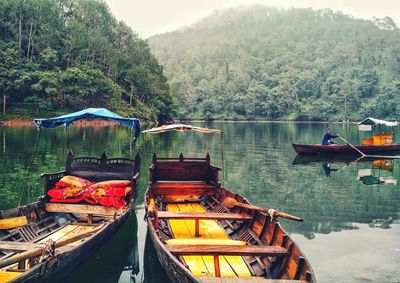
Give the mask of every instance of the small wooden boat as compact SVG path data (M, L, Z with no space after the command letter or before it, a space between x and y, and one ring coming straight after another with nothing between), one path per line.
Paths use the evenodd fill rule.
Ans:
M331 145L309 144L298 144L292 143L293 148L297 154L353 154L357 153L354 148L349 145ZM389 153L393 152L400 151L400 145L398 142L393 144L375 145L356 145L355 147L359 150L365 154L384 153Z
M210 157L207 153L206 158L184 158L182 154L177 158L159 158L154 154L150 172L149 186L145 196L145 201L149 232L160 262L173 282L239 283L274 282L315 282L315 278L310 264L295 242L282 228L276 218L280 214L276 211L260 212L261 208L252 207L245 198L222 187L218 177L220 169L210 164Z
M74 157L70 152L67 157L65 170L57 173L43 174L45 182L45 195L37 202L13 209L0 211L0 282L55 282L70 272L112 236L123 224L131 212L137 195L137 181L139 177L140 165L140 158L138 154L134 160L125 158L107 158L104 152L101 158L89 157ZM125 197L127 204L123 207L116 207L78 203L55 203L50 201L47 191L55 185L65 175L70 175L83 178L95 182L110 180L130 180L132 191Z
M371 136L363 138L360 145L353 146L349 144L341 145L331 144L333 145L309 144L302 144L292 143L293 148L297 154L357 154L361 152L365 155L371 154L392 153L400 150L400 143L394 143L394 127L399 125L397 122L392 122L368 117L357 124L358 131L361 132L367 131L372 132ZM391 130L386 132L382 131L382 127L391 128Z

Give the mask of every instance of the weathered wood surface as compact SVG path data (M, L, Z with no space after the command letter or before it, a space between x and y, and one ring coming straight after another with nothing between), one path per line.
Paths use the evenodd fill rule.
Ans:
M122 208L108 207L97 205L72 204L58 203L46 203L45 206L46 211L55 213L58 212L70 213L85 214L89 214L110 215L114 215L115 213L119 214L123 213L126 209L127 208Z
M175 212L159 211L158 214L158 218L161 219L201 219L206 220L204 219L211 220L236 220L243 221L250 220L253 218L252 217L246 214L226 213L202 213L180 212Z
M179 255L228 255L251 256L272 256L276 257L285 255L287 253L287 249L281 247L269 246L243 246L221 245L167 245L166 247L172 254Z
M26 216L20 216L18 217L8 218L4 219L0 219L0 230L12 229L13 228L20 227L24 226L28 224L28 220L27 220Z
M0 250L3 251L10 251L14 252L32 250L30 249L36 248L41 246L39 245L34 243L24 242L5 241L4 241L0 241Z

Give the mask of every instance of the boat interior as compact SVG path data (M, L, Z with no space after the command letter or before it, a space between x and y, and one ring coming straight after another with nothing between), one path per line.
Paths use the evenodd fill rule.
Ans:
M208 154L205 158L184 158L182 153L179 158L158 158L154 154L150 174L149 189L146 195L146 203L148 207L148 216L156 232L157 236L168 251L173 255L195 276L202 277L202 282L229 282L223 278L236 278L256 280L271 279L277 279L300 280L306 282L315 282L314 276L310 265L296 244L284 231L278 221L269 215L253 210L236 206L229 208L224 205L224 199L228 198L240 203L249 204L247 200L241 196L221 187L218 177L220 169L210 164L210 158Z
M14 258L19 254L38 248L43 249L43 254L28 259L24 259L0 268L0 283L7 282L30 270L46 256L45 251L49 242L62 243L67 243L58 249L57 253L67 252L82 244L88 237L104 228L111 222L130 210L136 197L136 183L139 177L140 163L140 157L136 156L135 160L120 158L107 158L104 152L101 158L89 157L81 157L75 158L70 151L67 158L65 171L42 174L44 181L44 196L37 202L11 209L0 211L0 264L7 260ZM131 180L133 189L127 200L128 205L119 208L83 203L52 203L47 193L62 177L67 175L83 177L90 181L97 182L112 179Z

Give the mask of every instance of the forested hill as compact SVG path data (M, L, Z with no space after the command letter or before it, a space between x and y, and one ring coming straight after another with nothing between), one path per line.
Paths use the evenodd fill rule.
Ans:
M121 114L152 120L169 120L173 114L172 103L168 85L161 66L150 52L147 42L141 39L129 27L115 19L104 2L92 0L0 0L0 95L6 95L10 113L18 114L47 115L90 107L107 107Z
M154 36L149 41L153 52L163 66L170 83L171 91L181 106L180 117L200 119L280 119L312 120L344 120L346 104L349 119L358 120L370 115L382 118L399 118L400 110L400 32L391 18L368 20L355 19L342 13L329 10L293 9L286 10L261 6L249 6L217 12L189 27L177 31Z

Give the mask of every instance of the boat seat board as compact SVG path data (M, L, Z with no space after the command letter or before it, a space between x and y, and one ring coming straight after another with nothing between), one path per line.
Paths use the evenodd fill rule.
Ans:
M12 280L23 273L24 272L18 272L4 271L0 271L0 283L4 283L8 282Z
M10 218L0 219L0 230L12 229L13 228L25 226L28 224L28 220L27 220L26 216L18 216L20 217L16 217Z
M215 194L216 190L216 186L212 184L208 183L190 183L184 182L186 183L174 182L163 182L161 183L157 182L152 185L152 189L154 193L158 195L179 196L209 196Z
M195 245L199 246L200 245L228 245L239 246L243 246L247 244L245 241L232 240L218 239L201 239L195 238L197 239L170 239L165 242L169 245Z
M188 219L170 219L169 222L171 229L175 239L191 239L194 241L198 239L213 240L230 240L223 229L219 225L216 220L200 220L199 222L201 234L199 237L195 237L195 221ZM241 256L219 256L220 269L221 273L221 277L251 277L251 274L246 264ZM204 277L215 277L214 262L213 256L196 256L186 255L182 257L186 264L194 275ZM208 213L199 203L168 203L166 209L170 212L197 213Z
M46 203L45 206L46 211L55 213L60 212L67 213L88 214L109 215L111 216L115 214L115 213L120 214L125 210L125 208L121 208L109 207L98 205L71 204L61 203Z
M219 220L239 220L243 221L250 220L253 218L250 216L245 214L225 213L206 213L184 212L175 212L163 211L159 211L158 214L158 218L161 219L198 219Z
M177 255L231 255L254 256L280 256L284 255L288 252L285 248L273 246L244 246L222 245L202 245L200 250L198 245L193 244L191 245L171 245L167 246L170 252Z

